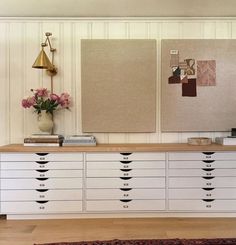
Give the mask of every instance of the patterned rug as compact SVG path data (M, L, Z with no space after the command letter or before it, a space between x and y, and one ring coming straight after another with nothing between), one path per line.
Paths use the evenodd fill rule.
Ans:
M159 240L161 239L153 240L117 240L97 241L92 241L72 242L50 243L40 244L34 244L37 245L236 245L236 238L220 238L218 239L167 239Z

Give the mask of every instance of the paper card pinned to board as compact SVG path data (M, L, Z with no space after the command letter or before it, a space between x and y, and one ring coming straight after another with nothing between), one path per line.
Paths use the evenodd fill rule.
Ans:
M216 61L214 60L198 60L197 63L197 85L200 86L216 86Z

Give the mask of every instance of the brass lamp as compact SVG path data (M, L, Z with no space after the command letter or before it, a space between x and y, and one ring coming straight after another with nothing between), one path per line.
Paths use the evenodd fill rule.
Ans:
M45 35L46 36L45 43L44 41L41 45L42 49L39 54L34 63L32 66L34 68L42 69L46 69L47 73L51 78L51 93L53 93L53 75L54 77L57 73L57 69L54 65L54 52L57 50L54 48L52 48L51 43L49 37L52 36L52 33L46 32ZM52 52L52 59L51 62L44 50L44 47L48 46L49 44L50 49L51 54Z

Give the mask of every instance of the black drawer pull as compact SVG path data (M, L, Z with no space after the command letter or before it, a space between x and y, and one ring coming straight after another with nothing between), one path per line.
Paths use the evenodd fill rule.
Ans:
M206 202L211 202L215 200L216 199L201 199Z
M215 189L216 188L201 188L206 191L211 191Z
M41 164L45 164L49 162L47 161L36 161L36 163Z
M121 202L128 202L132 201L132 199L120 199Z
M50 189L36 189L37 192L46 192Z
M131 153L127 153L129 152L125 153L127 152L123 153L119 153L122 155L127 156L133 154Z
M42 204L49 202L48 200L46 201L36 201L37 203Z
M216 152L201 152L206 155L211 155L215 153Z
M209 180L214 178L216 177L201 177L207 180Z
M43 169L45 170L35 170L38 172L43 173L49 171L48 169Z
M48 179L49 178L35 178L40 181L44 181Z
M201 160L205 163L211 163L215 162L215 160Z
M132 162L133 161L119 161L124 164L128 164Z
M45 156L49 154L50 153L35 153L39 156Z
M120 179L124 180L128 180L132 178L133 177L120 177Z
M128 172L132 170L133 169L119 169L124 172Z
M203 171L212 171L216 169L213 168L202 168Z
M132 190L132 188L120 188L121 191L128 191Z

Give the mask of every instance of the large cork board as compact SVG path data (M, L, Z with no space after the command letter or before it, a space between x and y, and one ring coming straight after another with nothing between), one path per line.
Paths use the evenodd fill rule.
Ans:
M155 132L156 122L156 40L92 40L81 40L81 70L82 92L82 132Z
M230 129L236 127L236 40L162 40L161 48L162 58L161 111L161 131L230 131ZM186 64L186 60L190 60L191 65L195 64L195 75L189 76L189 80L185 78L179 82L175 74L182 74L181 80L184 76L183 68ZM176 70L174 75L172 68L177 64L180 64L180 69ZM189 81L189 84L183 84Z

